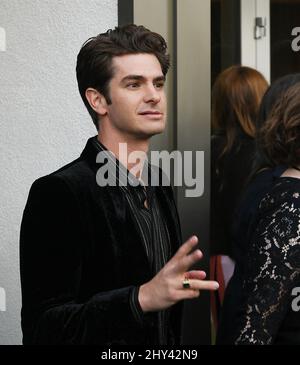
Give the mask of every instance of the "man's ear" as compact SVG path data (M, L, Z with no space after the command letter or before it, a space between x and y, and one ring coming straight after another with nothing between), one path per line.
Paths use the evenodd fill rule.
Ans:
M107 114L107 103L105 98L100 92L95 89L91 88L88 88L85 93L85 95L91 107L95 112L101 116L103 116Z

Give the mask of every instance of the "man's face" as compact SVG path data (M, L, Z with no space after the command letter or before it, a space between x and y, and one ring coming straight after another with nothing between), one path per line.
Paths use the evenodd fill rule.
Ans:
M113 59L113 65L114 75L109 84L109 94L112 103L107 106L107 116L111 126L123 134L129 136L136 138L148 138L163 131L166 123L166 111L165 78L162 72L160 64L158 60L154 55L148 54L134 54L115 57Z

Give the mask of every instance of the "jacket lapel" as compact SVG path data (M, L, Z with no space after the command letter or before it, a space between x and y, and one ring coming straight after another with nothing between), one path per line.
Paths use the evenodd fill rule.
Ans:
M106 223L109 227L111 243L115 259L116 260L114 269L116 277L124 276L124 258L127 258L126 266L130 264L131 268L130 273L134 277L135 272L139 273L143 272L143 276L138 278L141 284L150 279L150 266L144 245L142 241L142 234L130 210L125 196L124 187L116 186L109 186L101 187L97 185L96 178L97 171L103 164L96 162L97 154L100 152L95 145L95 137L91 137L88 141L85 148L81 154L81 158L87 161L95 177L95 185L91 187L94 200L98 207L102 211L105 218ZM141 265L143 270L139 269Z

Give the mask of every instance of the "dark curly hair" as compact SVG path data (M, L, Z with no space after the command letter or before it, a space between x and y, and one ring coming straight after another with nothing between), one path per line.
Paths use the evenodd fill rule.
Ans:
M273 106L265 122L258 131L257 139L260 150L260 152L264 154L268 166L271 167L279 165L284 165L288 167L295 167L299 170L300 158L300 81L283 92Z
M164 77L167 73L170 65L170 59L167 53L167 44L162 36L149 30L143 26L139 26L133 24L115 28L103 33L89 39L84 43L77 57L76 75L80 94L97 129L98 129L98 115L90 106L85 96L86 89L91 87L103 94L108 104L112 102L109 95L109 83L113 76L113 72L112 61L113 57L129 54L147 53L155 55L160 63Z

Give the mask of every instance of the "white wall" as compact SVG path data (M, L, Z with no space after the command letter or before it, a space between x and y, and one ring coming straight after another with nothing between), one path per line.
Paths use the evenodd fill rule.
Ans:
M19 271L19 236L20 224L30 185L35 179L52 171L78 157L88 137L96 134L96 130L82 102L77 88L75 71L76 57L83 42L90 37L117 25L117 0L0 0L0 27L5 29L6 37L6 51L0 53L0 238L0 345L21 343L20 315L21 301ZM5 306L3 306L4 298L4 290L6 295Z

